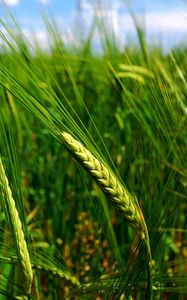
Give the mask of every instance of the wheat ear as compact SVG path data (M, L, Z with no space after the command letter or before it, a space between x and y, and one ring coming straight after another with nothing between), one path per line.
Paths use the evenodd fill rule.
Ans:
M9 215L13 233L17 247L18 255L22 270L23 274L24 284L24 289L26 294L29 294L31 291L32 282L33 278L33 274L29 255L24 235L22 228L22 226L16 206L12 194L9 184L1 158L0 159L0 187L2 188L2 192L6 200L5 205Z
M78 141L69 134L65 132L59 134L68 149L75 158L77 160L82 164L89 174L95 179L97 183L105 194L111 199L115 207L119 212L124 219L133 227L137 229L143 239L145 236L146 226L144 218L141 210L133 198L112 172L101 162L97 158Z
M57 276L62 279L64 279L68 282L75 286L79 287L80 286L80 282L78 280L72 273L67 270L61 270L58 266L54 265L51 265L48 261L48 264L38 260L33 260L33 258L31 256L32 269L43 270L53 275L53 276ZM0 261L4 263L15 264L19 263L18 262L18 260L17 256L7 257L0 255Z
M151 272L152 270L152 264L151 266L152 259L151 250L148 231L147 226L140 208L138 204L132 196L120 182L113 173L88 150L78 141L69 134L65 132L62 132L58 134L61 138L69 151L75 158L76 160L80 162L91 176L95 179L97 183L105 194L111 199L115 207L119 212L122 217L133 227L136 229L140 236L140 238L144 240L147 248L148 257L147 272L149 280L148 289L150 293L150 300L152 300L152 287L153 285Z
M43 265L42 263L34 263L33 265L32 263L34 269L42 270L46 271L50 273L54 276L57 276L61 278L66 280L68 282L75 286L79 287L80 285L80 283L77 278L73 275L67 272L61 270L57 267L53 266L48 265L50 266Z

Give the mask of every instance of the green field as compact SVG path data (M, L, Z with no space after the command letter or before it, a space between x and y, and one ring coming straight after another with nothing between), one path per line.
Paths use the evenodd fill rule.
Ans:
M87 38L79 47L65 45L53 23L45 19L51 43L49 51L45 52L38 45L34 47L26 39L15 21L14 29L3 23L4 30L0 34L4 44L0 49L0 250L0 299L83 299L87 300L120 299L142 300L146 299L181 300L187 299L187 109L187 52L184 46L178 47L166 54L160 46L148 48L143 29L137 25L136 29L139 43L126 46L123 50L119 50L114 38L109 34L103 24L98 24L101 36L102 53L98 54L93 49L93 35L92 28Z

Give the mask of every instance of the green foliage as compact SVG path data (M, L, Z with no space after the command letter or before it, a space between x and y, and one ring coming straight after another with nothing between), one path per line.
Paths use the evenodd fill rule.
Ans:
M130 297L138 299L150 299L148 288L149 284L153 290L153 299L184 299L187 295L187 226L186 214L187 158L187 112L186 49L178 49L164 56L161 49L148 50L143 30L133 16L140 42L140 48L126 48L120 52L115 43L114 37L110 38L105 26L96 19L86 41L79 47L66 48L56 27L44 17L51 41L51 50L45 54L39 47L35 48L25 38L14 20L14 32L2 22L7 35L1 34L8 47L0 50L0 155L5 163L10 184L25 234L34 273L34 280L30 299L122 299ZM136 233L127 225L103 196L91 178L72 159L61 144L58 133L64 130L76 137L125 184L127 188L134 196L143 212L149 232L153 260L152 265L151 283L147 275L146 245L136 237ZM1 274L0 299L15 299L23 293L23 283L19 281L20 273L14 239L7 223L4 209L0 198L1 211L0 216L0 252ZM104 52L99 55L94 54L91 47L94 29L98 27L105 37Z

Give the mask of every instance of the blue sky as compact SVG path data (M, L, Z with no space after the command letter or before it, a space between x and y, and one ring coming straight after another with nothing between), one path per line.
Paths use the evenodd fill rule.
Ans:
M94 10L99 16L99 13L95 3L99 1L89 0L10 0L4 0L8 8L10 8L13 14L18 21L25 34L30 38L30 30L34 31L38 40L47 48L47 34L39 10L41 8L53 16L59 24L63 37L66 42L71 42L75 41L76 37L77 22L80 17L77 10L78 4L81 8L81 21L85 29L88 29L91 24ZM187 1L183 0L129 0L133 10L144 25L147 33L147 38L149 42L154 42L162 40L164 47L169 48L179 42L184 42L187 36ZM126 0L102 0L103 14L109 29L113 31L119 41L119 46L123 46L127 39L127 35L134 37L135 35L135 31L132 20L127 11L124 4ZM6 23L7 17L7 12L2 0L0 0L0 16Z

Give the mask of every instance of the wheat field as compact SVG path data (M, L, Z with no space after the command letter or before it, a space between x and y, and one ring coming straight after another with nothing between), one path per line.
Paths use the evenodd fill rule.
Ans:
M92 46L92 31L80 46L66 47L59 33L49 20L45 20L52 46L46 53L37 45L32 45L21 31L17 22L12 18L16 33L2 20L0 37L4 44L0 50L0 251L1 270L0 275L0 299L65 299L106 300L110 299L151 300L187 300L187 192L187 101L186 47L180 45L166 54L161 47L149 47L144 38L143 28L136 28L139 39L137 45L128 45L121 50L103 27L95 21L105 41L102 53L94 53Z

